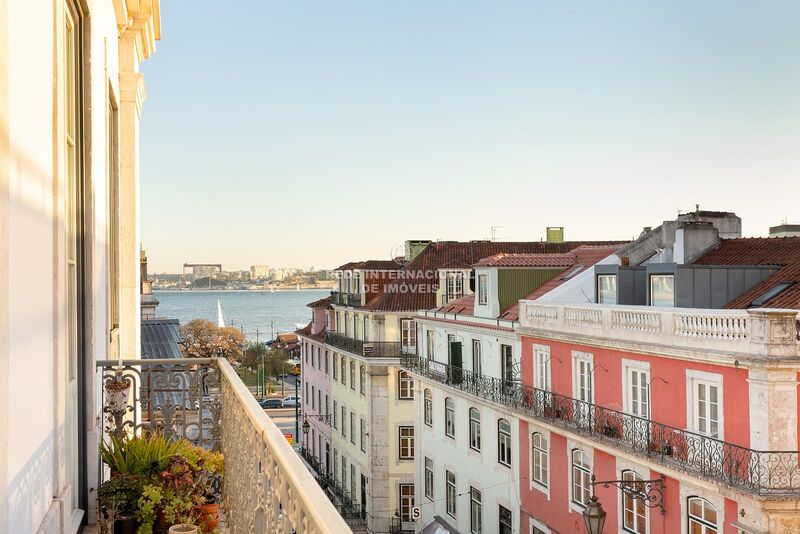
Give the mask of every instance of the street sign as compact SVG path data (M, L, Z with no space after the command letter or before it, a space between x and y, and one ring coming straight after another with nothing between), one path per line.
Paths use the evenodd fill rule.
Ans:
M283 434L287 441L290 445L293 445L294 441L294 437L292 433L284 432Z
M419 519L420 515L420 508L416 506L412 508L412 512L411 515L413 520L415 521Z

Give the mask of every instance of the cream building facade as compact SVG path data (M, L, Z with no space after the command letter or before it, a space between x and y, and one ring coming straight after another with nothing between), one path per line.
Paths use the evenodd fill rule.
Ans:
M159 0L57 0L53 2L0 1L0 532L77 532L81 525L94 520L93 497L99 478L96 445L102 423L100 385L94 362L121 354L139 357L139 335L138 134L145 88L138 64L153 54L160 33Z

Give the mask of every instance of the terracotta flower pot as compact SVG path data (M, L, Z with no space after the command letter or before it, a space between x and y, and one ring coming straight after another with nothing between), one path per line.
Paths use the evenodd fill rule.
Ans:
M198 516L198 521L204 532L209 532L216 528L219 522L219 503L212 503L200 505L194 507L195 512Z
M182 524L178 524L170 527L167 534L199 534L199 527L192 525Z

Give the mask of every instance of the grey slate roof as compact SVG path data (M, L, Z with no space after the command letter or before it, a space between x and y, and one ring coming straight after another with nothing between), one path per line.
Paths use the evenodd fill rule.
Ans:
M180 336L179 328L180 324L178 319L150 319L141 321L141 344L142 359L180 358L181 354L179 346Z

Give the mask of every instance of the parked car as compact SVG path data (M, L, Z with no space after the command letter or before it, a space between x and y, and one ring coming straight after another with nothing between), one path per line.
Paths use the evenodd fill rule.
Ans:
M282 406L285 407L292 407L299 406L301 403L300 398L296 396L292 395L288 396L286 396L282 401Z
M259 405L264 409L278 408L282 407L283 403L282 399L272 398L267 399L263 399L259 401Z

